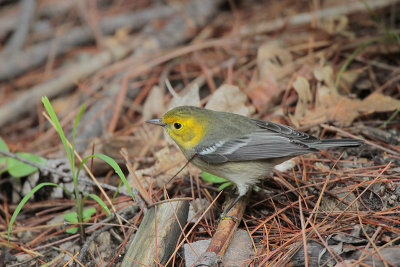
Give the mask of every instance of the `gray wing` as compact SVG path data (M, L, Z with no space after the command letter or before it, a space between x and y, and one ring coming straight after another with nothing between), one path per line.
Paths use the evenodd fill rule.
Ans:
M305 144L312 144L319 143L320 139L311 135L309 135L303 132L295 130L292 128L288 126L276 123L257 120L253 120L260 129L262 129L281 135L290 139L294 141L301 142Z
M207 162L212 163L221 163L231 161L242 161L257 160L273 158L278 158L290 156L294 156L311 152L318 151L310 146L321 141L317 138L295 130L287 126L269 122L255 121L255 122L259 128L251 134L238 138L224 142L222 141L206 147L200 148L197 152L197 156Z

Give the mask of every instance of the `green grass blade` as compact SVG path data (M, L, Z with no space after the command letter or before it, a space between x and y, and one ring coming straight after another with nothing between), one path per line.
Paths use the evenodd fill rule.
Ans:
M386 26L384 22L380 16L369 6L367 2L363 1L363 2L367 9L375 20L376 20L379 25L384 29L386 36L390 39L397 39L398 35L393 30Z
M52 121L55 125L58 133L65 148L67 155L69 161L72 169L72 173L74 173L74 161L73 159L74 155L72 154L67 142L67 140L63 131L61 125L53 108L48 98L45 96L46 97L42 97L42 102Z
M114 201L118 194L121 186L123 184L122 180L121 180L118 185L116 190L115 191L113 195L112 201L114 202Z
M124 174L117 163L116 163L114 159L103 154L95 154L94 156L101 158L103 160L111 166L118 175L122 181L129 192L133 200L135 200L134 197L133 193L128 183Z
M375 39L373 40L371 40L364 43L355 50L348 58L340 69L337 76L335 84L336 88L338 86L340 81L341 77L348 67L349 65L354 59L363 49L372 44L379 41L380 40Z
M43 187L46 186L53 186L62 188L68 195L72 196L72 193L64 187L54 183L46 182L48 183L42 183L36 186L26 195L24 197L20 202L14 212L10 220L8 227L8 240L9 240L12 228L12 226L16 219L22 208L33 194Z
M93 194L89 194L86 196L88 196L95 200L101 207L106 213L108 215L112 214L111 213L111 211L109 210L107 206L97 195Z
M74 127L73 127L72 144L72 153L74 156L75 150L75 140L77 127L78 125L84 110L85 106L86 105L82 105L82 106L75 120ZM75 157L72 157L73 163L75 166Z
M79 175L80 171L87 160L93 157L95 157L99 158L103 160L111 166L118 175L128 190L133 200L134 200L133 192L132 191L128 183L124 174L117 163L110 157L103 154L94 154L83 159L78 168L77 177L79 177Z
M395 39L398 43L399 45L400 43L400 38L399 34L395 31L392 31L392 37L393 35Z
M390 122L394 120L399 113L400 111L400 107L396 109L393 113L383 124L378 127L382 128L385 128Z

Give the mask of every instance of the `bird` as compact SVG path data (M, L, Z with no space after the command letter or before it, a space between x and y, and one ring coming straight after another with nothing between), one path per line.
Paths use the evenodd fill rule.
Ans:
M316 137L281 124L268 121L263 121L232 113L211 110L193 106L179 106L168 111L161 118L149 120L145 122L161 126L177 145L189 161L203 171L229 180L236 185L238 196L223 211L219 217L224 218L229 210L260 180L267 178L273 167L296 156L319 151L319 150L334 147L358 147L364 142L356 139L320 139Z

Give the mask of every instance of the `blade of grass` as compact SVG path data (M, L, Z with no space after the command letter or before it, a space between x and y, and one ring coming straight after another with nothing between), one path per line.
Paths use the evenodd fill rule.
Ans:
M133 200L135 200L133 194L133 193L126 179L124 174L118 164L110 157L103 154L94 154L83 159L79 165L77 174L79 175L79 173L82 167L88 159L95 157L97 157L103 160L111 166L118 175L128 190Z
M50 103L49 99L45 96L46 97L42 97L42 102L44 106L50 117L50 118L54 125L58 133L65 148L66 153L71 166L72 170L71 170L73 174L75 173L74 166L74 162L73 155L71 152L70 148L69 148L67 140L63 131L60 123L55 112Z
M400 107L398 108L396 108L398 109L394 111L392 115L387 119L389 120L386 120L383 124L378 127L380 128L385 128L387 125L388 124L393 120L394 120L399 113L400 111Z
M82 105L82 106L75 120L74 127L73 127L72 144L72 153L74 156L75 148L75 139L77 127L83 113L85 106L86 105ZM73 163L75 167L75 157L73 157Z
M348 58L340 69L337 76L335 84L336 88L338 86L340 81L341 77L346 69L347 69L349 65L358 54L365 48L373 43L381 41L380 39L372 39L374 40L370 40L360 45Z
M33 196L35 192L36 192L40 189L45 186L53 186L62 188L72 199L74 194L64 187L54 183L46 182L47 183L42 183L36 186L27 194L24 197L20 202L14 212L10 220L8 227L8 240L9 240L12 228L12 226L25 203L29 200L31 196Z
M107 206L97 195L93 194L89 194L87 195L83 198L83 202L88 198L86 197L90 197L96 201L106 213L108 217L111 213L111 212L108 208Z
M108 196L102 187L94 176L91 172L89 168L84 164L83 163L83 167L86 171L89 176L96 185L101 192L104 196L107 201L110 205L114 213L117 213L117 211L112 203L111 199ZM56 126L51 119L46 113L43 113L44 117L50 122L52 126L56 129ZM82 159L79 154L75 151L75 155L80 162L82 161ZM117 219L120 225L122 226L122 222L120 218L120 217L117 216ZM68 146L72 148L72 145L67 141L69 140L65 140ZM122 231L124 232L124 236L125 234L124 228L122 228Z

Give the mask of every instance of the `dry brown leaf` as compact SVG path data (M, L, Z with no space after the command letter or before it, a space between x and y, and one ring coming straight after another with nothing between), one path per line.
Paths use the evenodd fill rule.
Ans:
M158 86L154 86L151 90L143 106L143 120L147 120L152 118L155 116L160 117L165 111L165 109L163 101L163 95L164 97L163 90Z
M315 66L311 65L306 63L307 64L302 65L296 72L297 76L299 76L303 77L307 80L311 80L314 76L314 70Z
M280 79L282 74L282 66L292 61L293 59L289 51L283 48L285 44L278 42L269 42L264 44L259 47L257 55L257 65L259 73L259 81L266 81L270 79L271 72L275 79Z
M345 16L333 16L326 19L319 20L318 27L324 30L330 34L334 34L339 33L346 30L349 21L347 17Z
M394 98L377 93L372 94L363 100L356 99L352 99L342 96L327 93L319 97L320 106L319 104L315 110L299 122L304 125L324 122L328 120L332 120L336 122L340 125L350 125L355 119L361 115L371 114L377 112L388 112L393 111L400 107L400 100L394 99Z
M331 87L325 86L320 86L317 88L316 97L316 101L315 105L317 110L322 111L320 110L328 109L335 105L339 102L342 97L338 94L336 90Z
M258 75L255 79L254 78L246 89L246 93L253 103L257 110L261 111L270 105L271 100L280 93L281 90L279 86L278 81L285 72L281 71L284 65L292 61L291 54L287 50L283 49L283 45L278 42L270 42L261 46L258 51L257 58Z
M367 69L367 67L362 67L360 68L352 69L344 72L341 77L340 82L340 86L343 87L348 88L348 89L352 88L354 84L358 79L360 75L360 74L365 73L365 72Z
M353 201L357 198L356 197L354 193L350 193L346 190L342 188L337 187L330 190L330 194L331 193L337 197L333 197L332 195L328 195L323 198L322 197L321 205L321 209L325 211L341 211L346 210L353 211L357 210L357 206L355 202ZM348 207L350 203L354 203L349 207Z
M331 66L325 66L321 68L317 68L314 72L314 75L316 79L320 82L320 86L322 86L321 82L322 84L323 82L325 86L329 87L329 88L332 92L336 94L338 93L337 89L335 85L335 82L333 74L333 70Z
M355 107L357 100L353 101L343 96L339 95L337 88L336 88L333 76L333 70L330 65L314 70L314 76L319 82L317 86L315 110L307 115L301 122L301 124L308 124L321 123L330 120L336 120L340 124L350 124L357 115L357 110Z
M337 35L341 35L346 37L351 40L354 39L355 34L353 32L349 31L348 30L349 19L345 16L337 15L339 16L335 16L329 17L325 19L319 20L318 27L322 29L328 33L332 35L336 34Z
M296 107L294 116L291 117L292 122L297 126L299 126L298 121L305 116L309 111L309 106L312 100L312 96L309 83L304 77L299 77L294 81L293 86L296 91L298 95L298 101Z
M174 96L169 105L168 110L169 110L175 107L180 106L187 105L200 107L200 103L199 88L197 84L194 84L189 90L189 91L182 96L176 95Z
M248 116L254 113L254 106L246 106L247 97L238 87L230 85L225 84L218 88L211 97L207 104L205 108L217 111L221 111L230 112L246 116Z
M186 159L179 149L174 146L170 146L166 145L164 148L155 153L156 163L152 167L135 171L135 173L146 189L148 188L150 184L155 184L161 189L164 185L168 189L173 183L172 181L167 184L174 175L183 167L187 160ZM193 166L189 164L177 175L175 179L178 179L188 175L190 171L191 173L196 172L197 169ZM130 179L134 178L130 176L128 178L128 182L132 184Z
M350 125L355 119L361 115L372 114L376 112L388 112L396 110L400 107L400 100L395 99L391 97L383 95L379 93L374 93L361 101L357 99L350 99L343 96L339 96L334 104L337 106L331 106L324 111L327 115L330 114L332 115L327 119L331 119L342 125Z
M251 99L252 103L259 112L263 111L265 109L270 106L272 101L276 95L280 92L278 85L276 81L272 81L274 82L261 82L251 83L246 90L246 92L247 96Z
M319 81L317 88L315 104L315 109L308 112L304 111L304 100L299 96L299 100L296 107L295 115L291 118L294 124L309 125L320 123L330 120L334 121L340 125L350 125L355 119L361 115L371 114L377 112L388 112L393 111L400 107L400 101L391 97L383 95L379 93L375 93L362 100L349 98L339 94L337 89L335 86L333 76L333 69L329 66L325 66L314 71L315 78ZM306 87L306 84L303 85L299 82L294 84L295 89L299 92L299 88ZM305 117L301 118L301 113L305 114ZM301 83L305 83L303 79Z
M378 93L373 93L363 100L360 105L358 109L360 113L364 114L369 114L377 112L386 112L393 111L399 108L400 106L400 100Z

